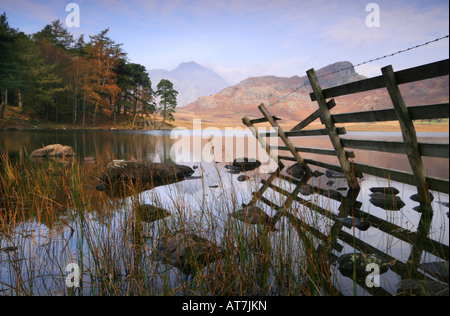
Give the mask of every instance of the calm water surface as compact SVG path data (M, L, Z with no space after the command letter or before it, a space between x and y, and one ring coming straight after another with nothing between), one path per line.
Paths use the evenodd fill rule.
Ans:
M174 162L198 168L194 176L198 178L172 185L160 187L141 193L142 200L147 203L153 203L156 195L159 204L167 208L171 208L175 190L185 192L185 203L198 205L200 199L204 206L213 209L218 207L216 203L224 203L223 192L234 192L233 198L240 204L249 202L260 179L266 177L265 172L273 171L275 164L271 162L250 133L246 132L198 131L190 131L171 136L170 132L162 131L0 131L0 150L7 153L13 160L22 159L36 149L46 145L57 144L72 146L77 154L77 159L83 162L85 157L96 157L97 163L90 166L91 178L86 180L93 191L95 186L95 177L99 175L100 167L113 160L118 159L159 162ZM421 214L412 209L418 204L408 198L416 192L414 187L370 176L366 176L361 183L361 191L357 199L362 204L361 210L382 220L413 232L418 230ZM355 237L399 260L406 262L412 253L411 245L373 227L366 231L357 231ZM450 201L447 194L433 192L435 199L433 203L434 214L429 232L428 237L448 247L449 243L447 208L444 203ZM369 189L375 186L395 186L401 191L399 195L406 204L400 212L389 212L370 204ZM400 170L410 171L407 157L401 155L362 151L355 151L357 162ZM248 157L257 158L263 162L260 172L249 172L250 180L246 182L237 181L238 175L229 173L225 166L237 157ZM448 159L424 158L427 176L449 179ZM344 137L355 138L390 140L401 140L401 133L378 133L350 132ZM34 231L42 231L42 245L47 245L49 232L55 227L48 227L30 218L28 223L23 223L23 230ZM336 189L346 187L345 179L329 179L322 177L311 179L311 183L326 189ZM296 141L296 146L332 148L327 137L312 137ZM418 133L419 139L425 142L449 143L449 135L445 133ZM393 271L381 275L381 282L384 289L395 295L395 284L398 279ZM0 252L0 281L6 283L10 282L9 266L6 262L6 254ZM353 294L352 281L335 271L336 278L344 294ZM306 158L319 159L325 162L337 164L336 158L302 154ZM339 205L337 201L323 199L324 208L336 209ZM422 261L439 261L442 260L429 253L424 252ZM0 237L0 248L10 246L9 241L5 238ZM61 267L56 267L49 263L45 269L55 270L64 275ZM353 248L344 243L341 253L353 252ZM329 224L326 220L318 225L325 233ZM284 201L284 197L271 195L265 197L277 199L279 203ZM273 210L264 205L262 206L269 214L274 215ZM90 214L94 220L100 217L93 210ZM62 239L67 238L67 228L63 228ZM358 294L365 295L364 289L358 287ZM193 214L191 219L198 222L198 214ZM66 247L70 248L75 239L71 239ZM223 217L223 210L215 215ZM353 233L352 229L343 228L349 233ZM176 285L178 278L171 281ZM292 185L279 183L288 187ZM103 206L99 203L99 211ZM220 209L226 208L223 204Z

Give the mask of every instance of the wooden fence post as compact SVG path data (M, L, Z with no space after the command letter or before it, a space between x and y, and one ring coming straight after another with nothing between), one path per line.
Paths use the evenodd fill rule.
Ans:
M278 123L274 120L272 116L265 107L262 103L258 108L269 122L272 126L274 128L275 128L278 135L282 140L285 144L294 157L298 163L303 169L309 173L311 173L311 171L309 167L297 151L295 147L288 137L286 135L284 131Z
M355 171L349 161L345 151L342 145L335 126L326 100L324 96L316 75L314 69L309 69L307 73L310 83L312 87L318 103L321 110L323 119L331 141L334 147L337 156L350 188L355 189L359 188L359 184L356 177Z
M428 185L425 178L424 169L415 129L407 107L399 89L392 66L390 65L381 69L384 77L385 83L399 121L406 150L407 155L415 178L421 207L422 211L427 212L431 212L431 197L428 189Z

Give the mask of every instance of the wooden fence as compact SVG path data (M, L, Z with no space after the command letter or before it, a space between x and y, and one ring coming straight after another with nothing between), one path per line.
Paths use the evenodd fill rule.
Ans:
M424 275L419 266L424 251L448 262L449 247L428 237L433 215L429 190L449 193L449 181L425 176L422 156L445 158L449 159L449 145L423 143L418 141L413 122L415 120L440 119L449 118L449 103L407 107L397 85L449 75L449 59L396 72L389 66L382 68L382 75L376 77L322 90L314 70L306 71L313 91L310 95L312 101L317 101L319 109L313 113L289 131L284 131L278 123L280 118L271 115L267 108L262 104L258 107L264 117L256 119L243 118L243 122L253 133L270 156L278 163L278 167L254 194L252 199L246 206L254 205L259 201L273 208L279 216L284 215L296 228L300 237L305 233L305 227L319 240L325 241L321 246L330 247L339 253L342 249L342 243L347 244L365 253L374 253L394 263L392 267L401 278L409 278L413 270L415 276ZM415 233L360 210L362 204L356 200L360 190L358 179L367 174L411 185L416 186L420 203L421 221ZM340 195L314 186L314 192L339 201L340 205L337 214L299 196L299 193L306 196L312 192L305 192L305 185L311 177L311 173L299 180L281 173L285 167L283 161L295 161L306 170L314 166L344 173L349 187L346 195ZM411 245L411 254L407 262L402 262L346 232L338 218L344 218L348 216L364 219L379 230ZM386 87L393 104L392 109L350 113L332 114L331 110L336 106L335 97L372 90ZM404 142L355 139L344 139L339 136L347 133L344 127L335 127L337 123L383 122L384 121L399 121ZM405 154L411 166L412 173L359 163L352 160L357 158L352 149L375 151L390 153ZM285 213L295 201L334 222L328 235L326 236L294 214ZM290 138L296 137L309 137L329 135L333 149L295 147ZM316 160L300 157L302 152L337 157L340 165L335 165ZM263 195L268 189L288 197L283 205L277 205ZM255 124L269 122L276 132L258 133ZM275 178L295 185L295 190L288 191L275 183ZM319 118L325 127L321 129L305 130L307 126ZM270 146L266 139L272 137L281 138L285 146ZM372 294L383 295L389 293L381 288L368 289ZM277 155L275 151L288 151L292 155Z

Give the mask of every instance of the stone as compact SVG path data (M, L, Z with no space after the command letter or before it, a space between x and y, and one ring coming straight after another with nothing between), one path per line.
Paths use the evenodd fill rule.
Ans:
M341 274L348 277L353 278L354 271L358 279L364 278L369 274L366 270L367 265L372 263L378 265L380 274L382 274L388 271L390 264L377 255L376 254L351 253L340 256L337 261Z
M412 200L416 202L420 202L419 200L419 196L417 192L416 194L414 194L409 198ZM429 200L431 203L434 199L434 197L430 192L429 194Z
M312 176L316 178L321 176L325 174L324 173L317 170L316 170L312 172Z
M336 219L343 223L344 226L348 228L352 228L354 226L358 229L362 231L366 231L367 230L371 227L370 223L369 223L363 219L359 220L361 219L354 218L348 217L350 218L338 218Z
M299 179L301 179L307 174L308 170L306 169L298 163L295 163L286 170L287 173L293 177Z
M162 236L157 243L154 253L156 260L164 263L168 263L181 270L184 274L191 275L195 274L197 271L218 259L222 256L222 252L216 244L204 238L193 233L183 232L175 232L174 234Z
M237 219L242 221L248 224L260 225L268 227L270 230L277 231L275 227L276 221L260 208L255 206L250 206L233 212L230 216Z
M299 193L301 193L303 195L308 196L314 193L314 188L312 186L308 184L303 184L305 185L301 185L299 189Z
M382 193L386 194L397 195L400 191L394 187L373 187L369 190L373 193Z
M251 171L260 167L261 166L261 162L255 159L247 158L239 158L234 160L232 165L237 168L239 168L240 171Z
M139 205L134 208L134 212L138 217L138 219L144 222L151 223L164 218L171 216L170 212L162 208L158 207L148 204L142 204L144 205Z
M47 158L51 157L58 158L72 157L77 155L76 154L72 147L59 144L55 144L53 145L49 145L42 148L37 149L32 152L30 156L32 158Z
M449 285L447 284L432 280L422 280L407 279L400 281L397 285L398 290L396 294L398 295L425 296L449 296Z
M175 164L163 163L140 162L120 160L115 160L107 165L105 172L100 175L99 179L100 181L96 188L97 190L102 191L106 190L108 188L119 189L125 186L137 186L141 189L150 189L159 186L173 183L181 181L191 176L195 171L189 167Z
M331 178L345 178L345 175L342 173L337 172L330 170L326 170L325 175L326 177Z
M448 283L449 281L449 265L448 261L443 261L439 262L426 262L418 265L419 268L423 269L423 271L435 278L445 282Z
M383 209L391 211L395 211L399 210L405 206L405 204L401 199L400 197L394 195L381 193L374 193L370 194L370 198L371 197L369 201L374 205Z
M246 181L250 179L250 177L243 175L239 175L241 176L237 177L237 180L241 182L242 182Z

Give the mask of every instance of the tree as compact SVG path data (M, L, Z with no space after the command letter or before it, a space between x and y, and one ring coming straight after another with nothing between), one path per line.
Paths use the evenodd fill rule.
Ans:
M17 31L11 28L8 23L6 13L3 13L0 17L0 95L2 96L0 102L0 118L3 118L6 106L8 102L7 98L8 90L19 88L22 82L16 78L18 74L15 59L14 45L17 34Z
M173 113L175 113L175 109L177 105L177 99L176 99L178 92L173 89L173 83L166 79L162 79L157 86L156 95L160 97L159 105L161 114L162 115L164 124L167 122L165 120L174 121Z
M43 30L34 34L33 37L36 40L45 40L49 42L53 46L61 48L67 51L70 49L74 42L73 36L69 32L64 26L62 22L59 19L54 21L50 24L45 26Z
M122 90L116 85L116 75L114 71L118 65L121 59L125 57L125 52L121 49L122 44L116 44L112 39L107 36L109 29L107 29L94 36L90 36L91 41L86 47L89 57L93 63L94 80L90 89L90 93L88 94L89 100L94 106L93 120L92 120L94 127L96 124L96 120L98 113L103 112L110 114Z

